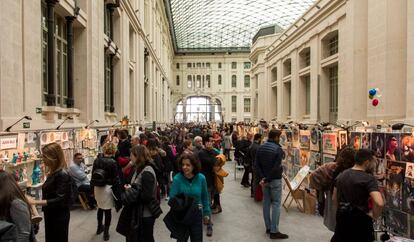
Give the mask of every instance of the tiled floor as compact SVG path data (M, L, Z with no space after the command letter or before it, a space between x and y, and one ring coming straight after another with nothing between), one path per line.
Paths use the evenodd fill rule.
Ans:
M217 215L213 215L214 231L212 238L205 237L205 241L236 242L253 242L272 241L266 235L262 215L261 204L254 202L250 196L250 190L242 187L240 184L240 179L242 175L242 171L237 171L237 181L234 180L234 162L229 162L226 167L230 174L225 181L225 187L222 197L222 202L223 212ZM328 241L332 235L323 225L322 218L316 216L303 214L299 212L294 208L287 213L284 209L282 209L280 225L281 232L289 234L289 239L283 241L296 242L323 242ZM96 225L96 211L86 211L79 209L71 211L70 232L69 240L72 242L88 242L103 241L102 236L95 235ZM154 235L156 241L172 241L169 236L170 234L160 217L156 222ZM110 241L114 241L118 242L125 241L124 237L118 234L115 230L116 224L120 213L113 212L113 218L110 233L111 236ZM44 241L44 231L42 227L37 237L39 241ZM164 200L162 205L165 216L168 209Z

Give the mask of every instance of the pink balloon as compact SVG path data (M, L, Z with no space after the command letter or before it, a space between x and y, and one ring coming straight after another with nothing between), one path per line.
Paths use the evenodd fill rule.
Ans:
M373 107L374 106L378 106L379 102L379 100L378 99L374 99L372 102Z

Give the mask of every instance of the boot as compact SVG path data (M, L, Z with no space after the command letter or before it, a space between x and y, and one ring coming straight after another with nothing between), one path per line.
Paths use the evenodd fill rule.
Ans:
M104 229L104 236L103 237L104 241L108 241L110 237L109 234L109 226L105 226Z
M96 234L98 235L102 233L104 230L104 225L103 227L102 223L98 223Z

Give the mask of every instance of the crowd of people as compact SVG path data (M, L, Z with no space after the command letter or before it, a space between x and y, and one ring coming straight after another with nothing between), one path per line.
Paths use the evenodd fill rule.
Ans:
M222 213L221 196L224 186L224 179L228 174L223 168L226 162L231 160L230 151L234 147L234 160L245 168L241 185L250 188L251 197L255 197L258 190L263 193L263 215L266 232L271 239L288 239L288 235L280 232L279 226L282 191L282 181L284 152L279 144L281 131L276 129L261 129L257 132L240 132L236 126L228 125L213 127L206 125L169 125L163 130L159 128L150 132L139 128L135 134L128 134L128 130L120 129L109 135L102 136L100 142L100 151L94 162L89 177L81 153L76 153L70 166L65 161L62 149L58 144L52 143L42 147L42 158L48 173L47 178L42 188L42 200L36 200L21 191L12 175L0 170L0 217L2 221L0 231L9 231L10 241L35 241L36 226L31 220L33 213L33 206L41 206L43 211L46 242L61 242L68 241L69 233L70 209L79 192L86 195L89 208L93 209L97 208L97 235L102 234L104 242L110 239L109 229L112 222L112 210L120 211L119 219L116 223L116 231L125 237L127 242L141 241L146 242L154 241L154 224L163 212L159 203L165 198L170 208L163 220L172 237L178 241L203 241L203 226L206 226L206 236L212 236L213 232L212 214ZM318 191L320 214L324 216L325 225L335 233L331 241L373 241L372 219L379 217L384 204L375 179L371 173L375 162L372 151L362 149L357 151L350 147L346 147L339 152L335 162L326 164L317 169L311 176L311 187ZM3 233L5 239L8 233ZM358 228L354 227L356 221Z

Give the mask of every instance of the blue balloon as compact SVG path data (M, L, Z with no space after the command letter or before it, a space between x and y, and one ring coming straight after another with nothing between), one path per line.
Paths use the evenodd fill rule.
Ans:
M369 92L370 97L371 96L375 96L377 92L376 89L370 89Z

